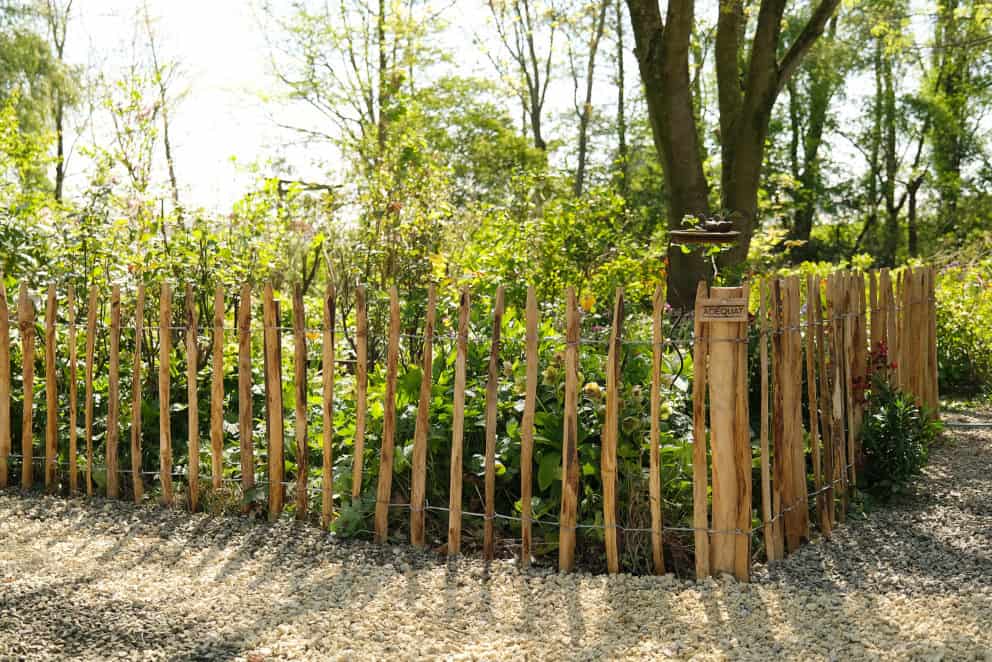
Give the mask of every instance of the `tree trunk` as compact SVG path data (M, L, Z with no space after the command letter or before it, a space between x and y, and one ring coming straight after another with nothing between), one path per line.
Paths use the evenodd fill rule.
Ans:
M669 5L667 32L663 30L658 4L653 0L628 0L635 41L635 52L644 86L653 138L662 162L668 199L668 229L681 229L684 216L705 216L709 214L709 186L704 174L692 102L688 61L689 38L693 21L692 0L672 0ZM670 245L668 249L669 266L667 300L673 308L692 308L698 280L713 278L705 260L697 250L686 255L679 246Z
M616 121L618 145L616 169L616 175L617 187L622 197L626 200L629 190L628 175L629 171L628 162L627 130L625 100L624 36L622 0L616 0L615 10L616 12L617 56L617 74L616 78L617 94L617 106Z
M583 194L588 156L588 130L592 115L592 101L594 81L595 65L599 44L605 29L605 21L609 0L601 0L599 8L594 20L593 31L589 44L589 48L585 79L585 93L584 102L579 110L579 124L578 159L573 190L574 195L578 197Z

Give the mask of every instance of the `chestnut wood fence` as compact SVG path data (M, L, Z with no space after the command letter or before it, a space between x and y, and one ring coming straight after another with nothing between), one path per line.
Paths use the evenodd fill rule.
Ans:
M839 272L823 278L786 277L719 289L700 282L693 320L693 504L691 528L697 576L728 573L747 581L759 532L767 560L781 559L809 539L813 522L825 537L844 519L862 461L859 433L865 411L864 394L872 370L909 392L934 416L938 411L934 269L920 268L899 271ZM77 329L78 301L71 287L61 302L54 285L47 289L39 339L34 300L23 283L12 305L0 280L0 489L14 481L11 459L19 459L21 488L33 488L35 460L43 462L44 488L54 491L62 480L69 494L94 495L94 361L99 293L95 288L88 293L84 328ZM423 366L412 452L409 536L412 545L425 546L426 480L449 481L448 515L447 554L460 554L463 515L480 515L484 520L483 557L496 555L496 518L520 520L520 562L531 559L534 425L538 377L538 304L532 287L526 299L526 387L521 422L520 517L495 512L497 405L504 295L500 287L494 298L485 405L485 513L463 513L463 454L470 291L461 291L457 324L450 476L428 476L427 461L437 297L433 285L428 292L421 358ZM200 442L209 444L211 489L222 486L225 289L215 290L213 320L198 321L192 286L185 287L185 324L173 327L173 292L162 282L159 300L158 394L161 503L171 506L176 498L170 423L172 337L185 337L189 457L200 458ZM617 291L607 352L605 419L601 436L602 526L577 523L580 482L578 427L580 312L574 289L565 293L565 375L558 560L563 571L574 569L578 528L602 528L608 572L620 572L617 513L620 362L624 339L624 291ZM136 287L132 394L121 394L121 288L113 285L110 296L107 426L103 438L107 497L118 498L128 477L133 499L143 499L141 413L142 328L145 289ZM271 285L261 291L269 519L281 516L286 493L281 318ZM662 471L659 453L663 393L664 293L660 286L653 297L648 488L653 569L664 573L664 532L662 505ZM384 542L388 535L395 447L397 371L401 331L399 293L390 289L382 435L375 497L374 540ZM328 526L336 513L332 486L336 365L338 353L336 294L332 285L323 296L320 335L322 422L321 523ZM252 393L252 287L240 289L236 311L241 488L246 495L255 493ZM303 295L297 286L292 298L296 458L295 517L308 518L307 416L307 330ZM355 458L363 459L368 410L369 332L366 289L355 289ZM11 452L11 322L17 327L23 365L20 454ZM56 324L67 325L68 438L59 437ZM44 352L46 411L43 457L36 457L33 419L37 343ZM199 326L212 325L212 370L209 394L198 392ZM760 393L759 430L749 425L749 349L758 342ZM130 470L120 469L121 404L131 403ZM186 503L193 511L201 506L201 475L194 469L186 477ZM84 333L82 425L80 429L77 334ZM198 399L209 396L209 439L200 440ZM362 461L352 465L353 498L361 498ZM759 500L752 492L754 454L760 458ZM57 458L61 449L69 460L64 471Z

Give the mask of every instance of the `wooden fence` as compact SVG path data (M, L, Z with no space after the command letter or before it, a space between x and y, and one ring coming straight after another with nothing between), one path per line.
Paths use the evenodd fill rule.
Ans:
M938 409L933 269L921 268L898 272L839 272L824 279L791 277L721 288L700 283L693 320L693 495L692 528L697 576L727 572L747 581L754 554L751 548L760 530L767 559L780 559L810 538L810 513L825 537L844 519L861 460L859 433L864 410L863 396L870 370L878 370L935 414ZM68 457L67 492L94 496L94 368L98 291L90 290L86 306L82 449L78 448L77 302L73 289L67 289L61 323L55 286L47 288L43 327L46 405L43 482L48 491L58 488L60 446ZM121 421L121 289L115 285L110 294L107 428L105 433L106 497L120 498L122 476L129 473L134 501L143 499L141 414L143 286L136 287L131 405L130 472L118 466ZM190 457L199 458L198 327L193 288L185 287L185 324L173 328L172 291L164 282L159 295L159 471L162 504L174 502L170 415L172 332L184 333ZM575 290L568 289L565 302L564 407L558 553L562 571L574 568L580 479L578 427L580 316ZM285 497L281 318L271 285L261 292L269 519L280 517ZM620 364L624 340L624 295L616 293L608 346L601 467L604 545L608 571L618 573L617 460ZM427 468L437 293L429 287L421 356L423 366L413 442L409 534L412 545L425 545L425 493ZM461 552L466 382L470 291L462 290L458 309L448 509L447 554ZM664 293L659 286L653 298L649 449L650 536L654 571L665 572L660 445L661 430ZM390 289L384 408L374 515L375 541L387 540L395 448L397 369L401 331L399 293ZM520 425L521 563L531 558L534 428L538 374L538 304L532 287L526 301L526 390ZM335 514L332 483L337 312L334 286L322 296L321 353L322 444L321 523L328 526ZM495 293L485 401L484 558L494 558L496 545L495 512L497 405L504 295L501 287ZM241 489L254 494L251 287L240 289L236 314ZM36 311L27 287L21 284L15 309L22 359L21 488L33 488ZM307 519L307 334L303 295L297 286L292 297L297 475L295 516ZM221 487L224 413L223 350L226 292L219 287L214 294L209 436L212 489ZM363 459L368 407L369 333L366 289L355 290L355 458ZM11 452L10 306L0 278L0 488L8 487ZM69 439L59 438L55 328L67 324ZM749 425L749 350L756 342L760 381L759 430ZM200 508L201 478L194 469L187 475L187 504L193 510ZM760 460L760 506L752 488L755 436ZM361 498L361 461L353 464L352 498Z

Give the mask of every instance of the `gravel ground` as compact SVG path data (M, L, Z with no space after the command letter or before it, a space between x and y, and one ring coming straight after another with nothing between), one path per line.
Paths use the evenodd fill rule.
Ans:
M520 573L508 562L486 567L468 559L450 565L406 548L335 542L315 528L282 522L272 525L107 502L0 494L0 659L232 659L252 661L287 659L762 659L992 659L992 430L953 432L904 503L851 518L829 542L817 541L772 568L758 567L753 585L711 579L697 584L671 578Z

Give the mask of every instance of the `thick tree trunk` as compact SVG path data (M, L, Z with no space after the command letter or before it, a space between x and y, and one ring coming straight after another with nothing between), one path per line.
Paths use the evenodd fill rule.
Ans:
M692 0L670 0L666 35L656 0L628 0L635 40L635 52L644 85L649 117L656 149L661 157L668 197L668 224L670 229L681 228L684 216L705 216L709 214L709 186L704 174L692 101L688 61L689 39L693 22ZM674 308L688 308L692 306L698 281L712 276L705 259L697 252L685 254L680 247L670 245L668 251L669 266L667 299Z

